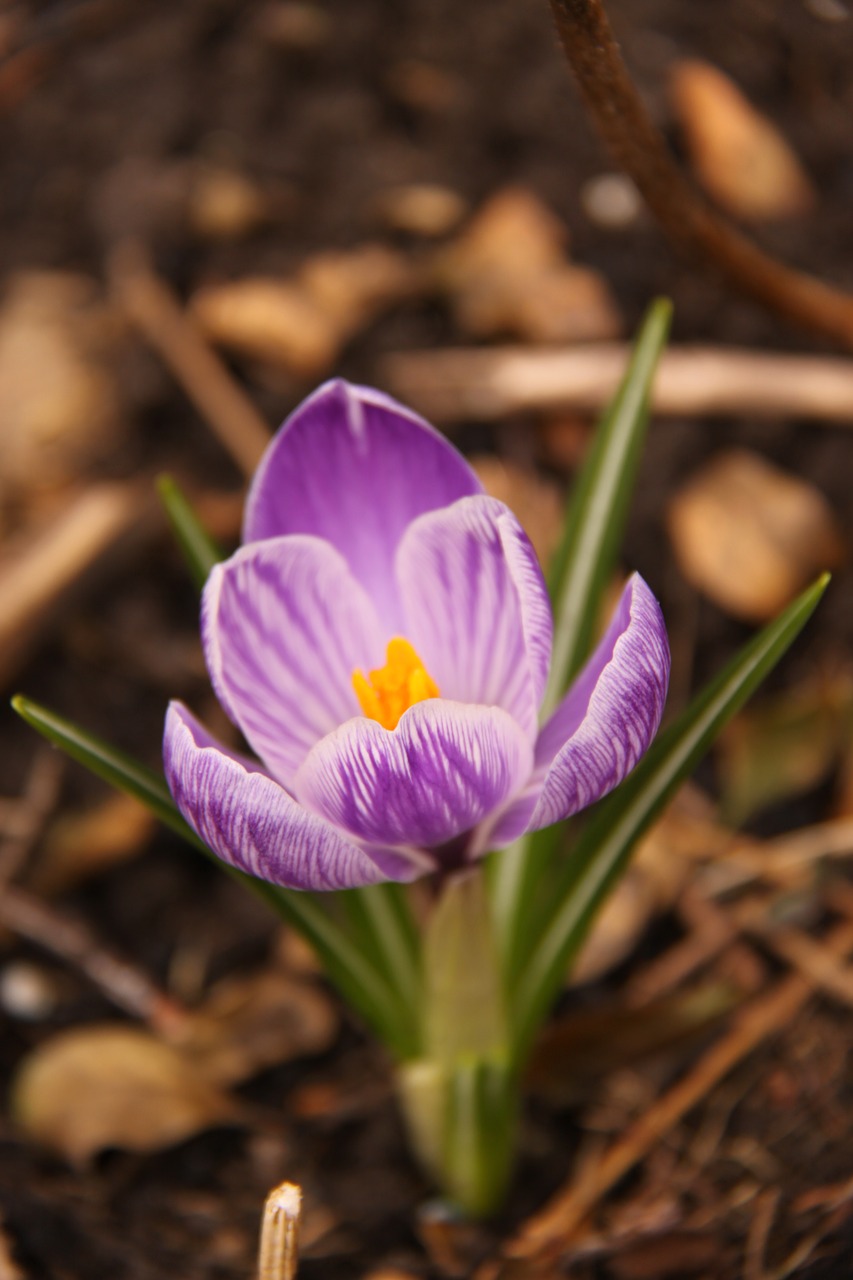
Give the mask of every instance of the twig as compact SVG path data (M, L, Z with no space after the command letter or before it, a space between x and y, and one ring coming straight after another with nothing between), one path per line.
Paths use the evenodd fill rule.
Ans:
M560 39L586 105L618 164L630 175L669 237L701 262L710 262L735 288L788 319L849 346L853 346L853 297L778 262L711 210L679 170L663 138L651 120L618 49L601 0L550 0Z
M0 826L5 828L0 844L0 891L20 871L56 802L63 769L63 758L49 748L37 752L28 776L24 793L18 801L8 801L10 814L14 815L11 821L0 818Z
M749 1230L744 1252L743 1280L765 1280L764 1261L767 1243L781 1194L778 1187L770 1187L761 1192L757 1200Z
M265 1203L262 1223L257 1275L258 1280L294 1280L297 1271L298 1253L298 1235L302 1211L302 1193L299 1186L286 1181L270 1192Z
M774 927L768 921L753 923L752 930L779 956L824 992L849 1007L853 1006L853 969L841 964L832 951L800 930L792 927Z
M0 924L57 956L80 971L114 1004L167 1037L173 1036L183 1025L187 1015L180 1005L164 993L138 968L106 950L81 922L71 919L20 888L5 885L0 892Z
M141 245L136 242L124 242L114 249L109 262L109 272L112 289L125 312L148 342L159 354L216 436L246 475L253 474L270 437L266 424L215 353L211 349L164 281L155 274Z
M584 1178L561 1189L540 1214L533 1218L505 1248L506 1257L544 1262L558 1258L590 1210L663 1136L750 1052L792 1020L812 993L813 983L797 972L781 980L771 991L745 1005L726 1034L711 1047L694 1068L652 1105ZM853 922L846 921L833 929L825 946L839 959L853 952Z
M0 683L7 679L64 594L100 561L114 557L126 538L144 534L146 515L154 510L153 498L139 486L134 484L106 483L93 486L70 500L49 526L32 539L9 547L0 564Z
M534 349L518 346L398 353L385 357L380 366L380 381L407 403L411 403L432 420L495 419L523 412L566 411L597 412L610 401L626 369L631 348L621 343L591 343L568 348ZM653 407L656 414L683 416L744 414L810 418L832 423L853 424L853 362L843 357L789 355L715 347L671 347L661 358L653 389Z

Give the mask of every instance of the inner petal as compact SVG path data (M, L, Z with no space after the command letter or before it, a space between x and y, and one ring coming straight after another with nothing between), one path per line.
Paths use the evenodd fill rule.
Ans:
M364 715L390 730L395 729L403 713L417 703L440 696L438 687L409 641L402 637L395 637L387 645L387 662L384 667L371 670L367 678L361 669L353 671L352 684Z

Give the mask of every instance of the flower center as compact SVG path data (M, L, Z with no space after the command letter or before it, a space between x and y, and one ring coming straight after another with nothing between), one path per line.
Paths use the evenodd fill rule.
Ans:
M370 671L367 678L359 668L353 672L352 683L364 715L377 721L385 728L391 730L395 728L404 712L415 703L440 696L438 688L426 670L420 658L409 641L401 637L395 637L388 642L386 666Z

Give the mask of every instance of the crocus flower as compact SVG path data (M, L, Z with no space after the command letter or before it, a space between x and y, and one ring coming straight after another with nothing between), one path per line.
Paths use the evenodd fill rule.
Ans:
M285 887L314 890L341 889L458 868L523 834L563 819L606 794L634 767L658 728L668 683L669 651L659 605L639 575L630 578L604 637L569 692L540 729L537 717L549 670L552 624L548 596L534 551L510 509L487 495L463 457L427 423L379 392L334 380L299 406L272 441L249 490L242 548L210 574L203 596L201 637L215 694L258 758L244 758L216 742L186 708L174 702L167 713L164 750L167 779L178 807L199 836L226 862Z

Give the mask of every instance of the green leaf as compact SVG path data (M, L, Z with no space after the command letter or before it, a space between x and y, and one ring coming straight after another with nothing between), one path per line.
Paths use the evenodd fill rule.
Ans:
M212 568L224 558L224 554L208 533L183 492L172 476L165 474L158 477L157 486L160 497L168 516L177 541L183 553L194 581L199 589L203 587Z
M652 380L669 331L672 310L670 302L660 298L649 308L636 340L629 366L615 399L597 428L595 439L569 503L565 531L553 563L550 586L554 607L554 637L550 674L541 714L547 718L588 656L606 588L613 573L645 433ZM523 837L494 858L489 866L490 888L500 946L507 975L512 979L524 964L535 928L535 897L559 841L559 833L549 832Z
M13 709L40 734L111 785L131 795L147 806L162 822L258 896L307 939L316 950L333 984L401 1060L419 1053L418 1009L410 1008L407 1016L392 978L376 967L313 895L285 889L247 875L223 862L202 842L177 810L164 778L140 762L68 720L20 695L12 699Z
M598 807L573 849L554 894L556 906L512 994L514 1051L523 1058L562 983L569 963L578 951L597 913L626 864L633 847L724 726L792 644L819 602L830 577L825 574L764 630L756 636L656 742L626 781Z
M206 847L181 816L176 807L163 777L134 758L69 720L21 695L16 695L11 702L13 709L46 739L108 783L134 797L148 807L159 820L196 847L207 852Z
M652 382L669 331L672 309L670 301L660 298L650 306L636 340L628 369L616 396L597 429L593 443L569 503L566 528L552 566L550 578L555 623L550 676L542 708L543 718L549 715L589 654L603 598L616 562L646 428Z
M355 939L363 953L371 959L378 972L388 975L398 994L401 1022L411 1022L413 1027L419 1027L422 998L422 972L421 941L412 913L406 887L393 881L341 892L338 896L344 907Z

